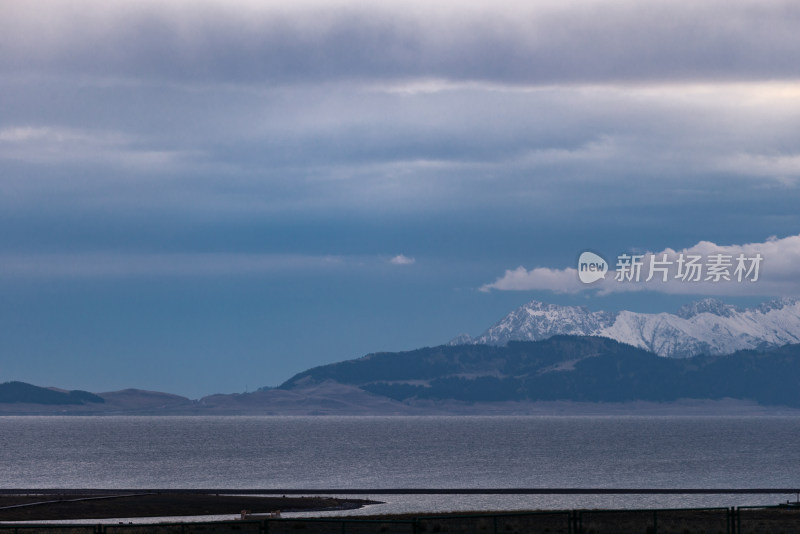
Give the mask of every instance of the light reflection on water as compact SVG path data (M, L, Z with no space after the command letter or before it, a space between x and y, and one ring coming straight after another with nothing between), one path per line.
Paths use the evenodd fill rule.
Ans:
M203 417L0 417L0 484L6 488L254 488L258 489L325 488L504 488L591 487L663 488L800 487L800 449L795 445L800 434L800 418L788 417ZM720 506L775 504L795 497L786 495L368 495L387 504L362 509L359 513L574 508Z

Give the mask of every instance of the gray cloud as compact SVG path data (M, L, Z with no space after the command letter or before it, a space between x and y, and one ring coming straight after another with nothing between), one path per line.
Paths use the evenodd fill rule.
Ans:
M800 50L800 37L796 30L800 15L800 6L790 1L745 0L694 2L521 2L406 2L380 3L355 1L278 3L222 2L129 1L109 3L87 0L72 2L5 3L0 21L0 67L5 75L27 75L43 71L64 76L208 82L284 83L350 79L438 78L539 84L634 81L796 79L796 58Z
M167 204L178 210L221 208L287 209L303 204L314 209L336 206L365 209L442 209L442 203L461 206L518 204L546 209L579 205L676 203L699 202L707 194L719 199L765 184L793 191L798 173L795 126L800 115L797 92L791 84L749 84L528 88L434 84L421 93L343 84L288 90L200 92L172 89L173 96L152 99L149 91L107 89L99 92L101 99L66 99L51 107L43 93L31 99L27 91L8 83L5 106L16 120L0 125L0 162L8 171L2 187L16 199L37 200L43 186L83 192L88 184L95 194L69 199L78 202ZM98 100L115 111L115 118L104 118ZM719 183L738 184L720 192ZM143 99L149 106L126 105Z

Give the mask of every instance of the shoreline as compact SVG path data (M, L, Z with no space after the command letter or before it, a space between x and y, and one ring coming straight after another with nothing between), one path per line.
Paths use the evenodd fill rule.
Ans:
M468 534L485 531L534 532L538 533L555 532L589 533L594 532L656 532L663 534L696 534L710 532L725 532L729 534L760 534L764 532L795 532L800 526L800 502L790 507L785 506L623 509L603 508L584 508L554 510L482 511L394 514L372 514L361 516L317 517L280 517L256 514L246 519L227 513L217 516L182 516L171 514L136 518L122 515L108 518L56 519L39 518L10 522L0 518L0 528L24 528L26 532L55 532L89 526L96 532L105 533L107 527L120 534L171 533L178 527L185 533L248 531L290 533L301 530L323 534L337 534L348 531L403 532L445 532ZM163 507L173 505L176 494L101 495L87 495L63 501L54 500L55 504L67 505L90 502L114 505L119 512L143 496L158 499ZM194 499L196 504L208 505L211 501L230 500L227 505L243 502L237 496L223 495L184 494L179 497ZM6 500L29 501L28 509L42 511L54 502L36 502L37 495L5 495ZM287 504L293 500L302 500L306 506L325 499L329 505L335 500L309 496L296 499L281 497L254 498ZM348 504L362 507L375 501L354 500L350 501L337 500L339 505Z
M800 408L777 405L762 405L752 401L728 398L718 399L679 399L667 402L639 401L615 402L592 402L565 400L533 401L479 402L470 403L452 400L401 402L397 401L330 404L330 395L320 399L311 395L303 396L296 392L291 402L267 402L260 393L235 396L213 396L215 400L185 400L177 403L159 403L155 406L123 402L111 399L103 405L50 405L15 403L0 403L0 417L45 417L50 416L77 417L284 417L413 417L562 416L566 417L601 416L727 417L731 416L786 417L800 417Z
M318 496L307 496L245 495L230 493L149 492L145 491L134 493L121 491L117 494L112 490L100 492L74 490L61 492L31 490L25 493L0 493L0 524L7 522L76 520L131 518L186 517L195 516L221 516L240 517L243 510L247 510L256 515L276 513L344 511L357 509L381 502L364 499L348 499Z

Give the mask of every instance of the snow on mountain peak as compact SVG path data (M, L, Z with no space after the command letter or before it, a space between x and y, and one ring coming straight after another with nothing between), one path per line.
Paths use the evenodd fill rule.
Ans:
M767 313L774 310L781 310L787 307L795 307L800 303L800 299L796 298L786 297L782 297L784 298L779 298L760 304L757 309L763 313Z
M678 310L677 315L682 318L687 319L703 313L710 313L722 317L729 317L737 312L736 307L725 303L717 299L711 298L707 298L690 303L683 306Z
M459 337L450 344L477 344L504 345L511 340L537 341L557 335L577 335L606 337L669 357L686 357L702 354L727 354L743 349L760 349L800 342L800 299L777 299L753 308L741 309L718 300L709 298L685 305L675 314L665 313L652 314L627 311L613 312L601 311L593 312L582 306L564 306L532 301L513 311L478 337Z

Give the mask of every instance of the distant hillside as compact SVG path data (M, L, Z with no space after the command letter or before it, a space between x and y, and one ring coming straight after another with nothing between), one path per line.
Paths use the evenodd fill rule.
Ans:
M277 388L252 393L211 395L198 400L163 393L130 389L99 394L43 388L19 382L0 383L0 414L165 415L215 414L328 415L532 414L687 413L780 413L800 410L800 345L788 345L761 352L748 349L724 356L706 355L683 359L667 358L611 339L592 336L554 336L540 342L513 341L504 346L482 345L438 346L397 353L379 353L303 371Z
M16 381L0 384L0 403L6 404L19 403L50 405L79 405L91 403L105 403L104 399L94 394L84 391L77 390L69 391L64 391L36 386L21 382Z
M399 353L375 353L359 359L322 366L300 373L282 385L281 389L305 388L312 384L332 381L358 387L367 392L399 401L427 399L433 401L493 402L522 401L630 402L634 401L671 402L681 399L743 399L766 405L800 406L800 345L788 345L764 352L742 351L723 356L700 356L683 359L662 358L650 352L606 338L581 336L555 336L543 341L531 342L510 342L505 346L477 345L442 346Z

